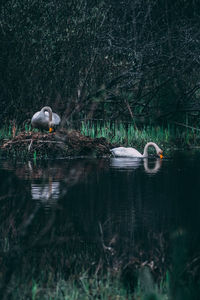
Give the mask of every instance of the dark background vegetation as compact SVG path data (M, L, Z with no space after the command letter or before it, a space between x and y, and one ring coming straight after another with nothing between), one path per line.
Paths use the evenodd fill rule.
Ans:
M200 17L200 5L198 0L129 0L114 1L110 0L102 1L92 0L44 0L7 0L0 5L0 66L1 70L0 81L0 114L1 124L6 123L14 119L20 123L30 119L33 113L45 105L49 105L62 116L64 125L68 122L84 118L120 120L129 121L134 118L137 122L157 122L173 120L185 121L186 115L192 120L192 124L196 125L199 118L200 104L199 95L200 33L199 29Z

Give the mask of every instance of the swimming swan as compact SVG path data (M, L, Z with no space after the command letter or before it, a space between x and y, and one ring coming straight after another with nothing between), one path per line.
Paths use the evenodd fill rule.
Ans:
M114 148L110 150L113 155L117 157L147 157L148 155L148 149L151 145L152 146L155 148L157 155L161 158L163 158L163 154L162 156L163 151L158 147L158 145L152 142L150 142L145 145L143 154L142 154L134 148L128 147L129 148L121 147Z
M52 109L48 106L46 106L42 108L41 111L36 112L33 116L31 120L31 125L35 128L49 130L50 132L54 129L52 128L55 127L59 125L61 121L60 117L55 113L52 113Z

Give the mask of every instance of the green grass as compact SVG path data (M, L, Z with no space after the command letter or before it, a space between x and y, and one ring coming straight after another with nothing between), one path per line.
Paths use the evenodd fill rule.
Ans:
M5 139L10 139L14 136L13 135L17 136L21 131L24 131L29 132L31 129L31 125L27 124L26 123L23 127L21 126L15 125L15 126L10 124L6 126L5 126L0 129L0 140ZM14 133L15 131L15 135Z
M97 123L99 122L93 123L89 121L87 122L82 122L81 127L81 133L85 135L89 136L93 138L98 137L104 137L114 144L125 146L132 146L137 147L142 150L144 146L147 142L152 141L158 144L161 148L182 147L190 147L199 145L200 141L200 131L193 128L183 128L174 124L166 126L160 126L146 125L140 128L136 128L134 124L115 123L111 122Z

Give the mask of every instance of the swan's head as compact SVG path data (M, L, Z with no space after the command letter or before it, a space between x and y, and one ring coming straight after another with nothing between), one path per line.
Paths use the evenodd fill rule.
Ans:
M52 121L49 121L49 125L48 123L49 127L49 133L53 132L53 126Z
M163 150L159 149L159 151L157 151L157 154L160 158L161 160L163 157Z

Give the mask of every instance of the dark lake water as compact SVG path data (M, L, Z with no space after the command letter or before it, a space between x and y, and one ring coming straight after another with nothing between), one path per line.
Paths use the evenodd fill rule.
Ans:
M114 268L122 267L131 262L136 268L142 264L150 267L156 279L161 279L169 268L175 274L184 275L183 281L188 276L198 281L200 268L200 153L175 153L172 157L163 159L130 159L112 158L102 159L80 158L67 160L27 162L14 162L7 160L0 161L0 252L1 274L2 282L8 284L14 274L37 276L41 269L64 273L66 277L76 270L91 265L95 271L100 260Z

